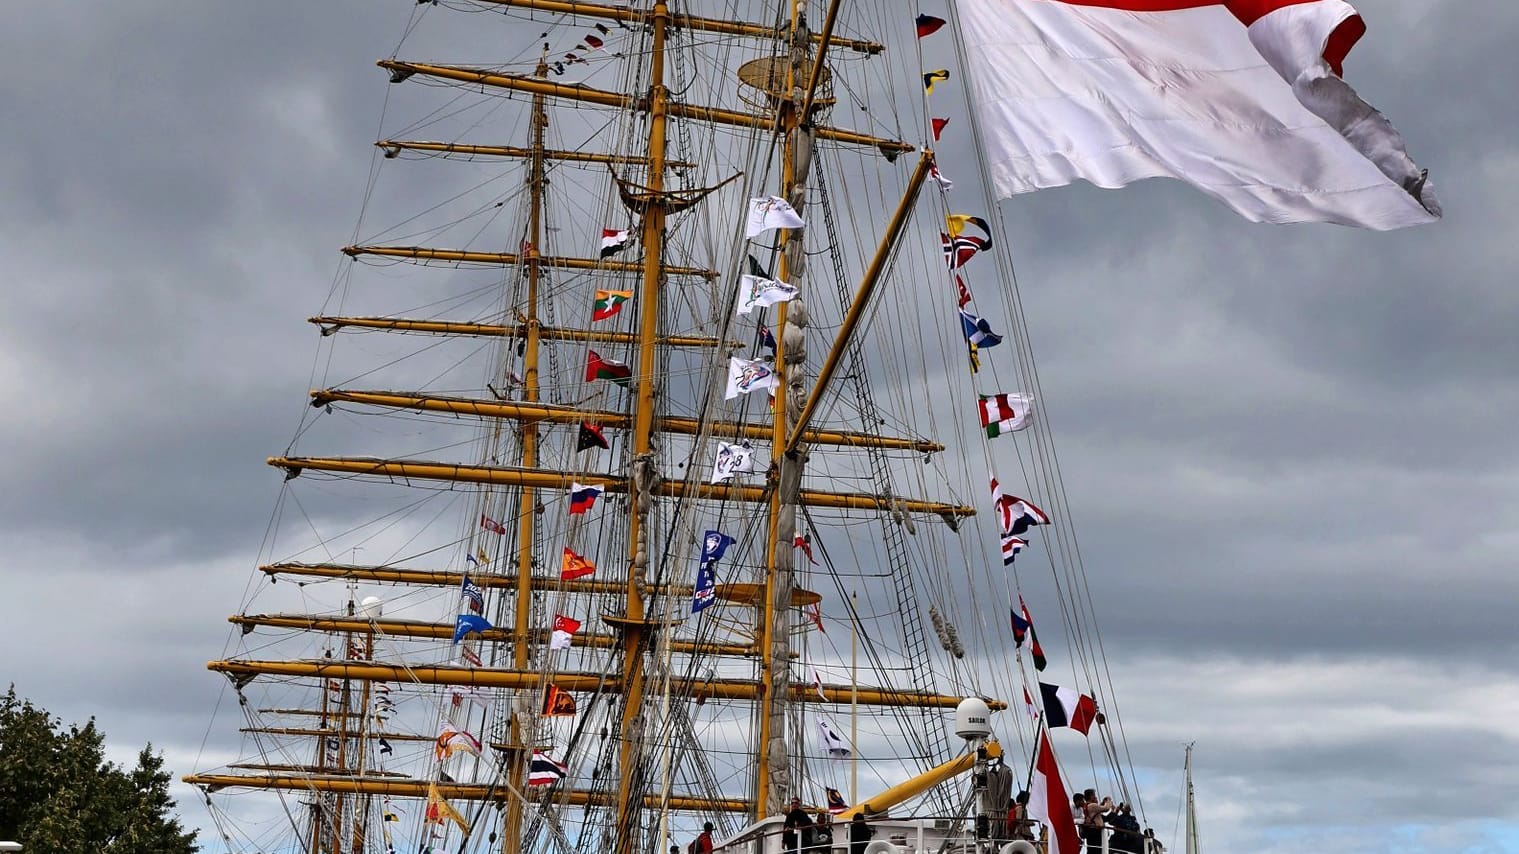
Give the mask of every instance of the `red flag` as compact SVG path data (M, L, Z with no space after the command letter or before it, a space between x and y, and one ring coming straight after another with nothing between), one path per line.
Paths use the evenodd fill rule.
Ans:
M932 134L935 141L939 141L943 130L948 124L950 120L947 118L932 118Z
M595 570L593 563L589 561L566 546L563 550L561 573L561 580L572 580L593 574Z
M924 14L919 14L916 19L916 32L918 38L923 38L936 32L947 23L944 19Z
M972 301L971 294L960 276L957 273L954 277L957 290L958 307L963 308Z
M1041 730L1030 787L1029 816L1046 824L1050 829L1047 854L1081 854L1081 845L1072 811L1072 805L1062 783L1058 764L1048 739L1047 731Z
M816 565L810 541L810 535L805 536L801 534L796 534L794 540L794 547L801 548L807 559L809 564Z
M488 531L500 535L506 534L506 528L500 523L483 514L482 514L480 523L483 528Z

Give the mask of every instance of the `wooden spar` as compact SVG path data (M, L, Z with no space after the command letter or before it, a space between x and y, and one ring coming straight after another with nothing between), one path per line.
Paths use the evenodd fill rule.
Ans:
M238 731L244 733L296 737L336 737L340 730L332 729L284 727L242 727ZM368 738L402 742L422 742L431 743L436 741L435 736L399 733L368 733Z
M276 774L262 775L195 774L182 777L183 781L212 791L233 787L350 793L371 796L426 797L430 781L392 777ZM747 809L747 803L741 800L683 795L675 795L667 802L655 796L644 798L644 807L669 807L674 810L703 812L714 811L740 812ZM451 800L485 800L508 801L512 796L500 786L438 782L434 783L440 795ZM609 793L577 790L564 793L567 804L577 806L593 805L604 806L612 802Z
M353 317L319 316L310 318L308 322L321 326L325 334L331 334L347 327L403 332L486 337L524 338L527 334L524 324L500 324L379 317ZM635 334L617 331L543 326L539 327L540 339L595 343L636 343ZM658 344L669 347L700 347L709 348L725 346L731 349L742 349L747 345L731 341L725 344L709 336L668 335L659 337Z
M540 328L538 312L542 259L545 174L544 148L548 120L544 95L534 94L530 121L531 153L529 164L529 224L526 257L527 290L524 323L526 333L523 345L523 398L530 406L538 401ZM518 520L516 568L518 578L513 609L514 625L510 634L513 666L518 670L527 669L535 632L531 622L536 514L530 511L536 504L535 488L524 485L517 494ZM509 747L506 754L505 781L509 789L524 786L530 757L531 734L523 725L521 715L509 715ZM515 797L508 802L502 825L502 853L506 854L520 844L524 802ZM519 422L522 467L537 468L538 422ZM549 66L541 55L534 75L546 80Z
M206 669L232 675L258 675L404 682L433 685L466 685L481 688L512 689L537 689L550 682L563 690L580 693L596 692L627 693L627 676L579 672L559 672L546 676L543 672L454 665L412 665L318 659L285 661L263 660L226 660L209 662ZM756 682L739 679L673 676L671 680L672 691L711 699L752 701L758 698L760 687ZM876 687L860 687L860 704L889 707L955 708L963 697ZM815 684L791 684L789 693L795 702L814 697L829 703L849 703L854 686L823 684L820 698ZM992 709L1006 709L1004 702L986 700Z
M337 632L372 633L395 637L431 639L448 639L454 636L455 626L450 624L388 619L374 620L294 614L255 614L230 616L228 622L250 629L258 626ZM672 648L677 652L700 655L747 656L756 654L753 644L741 644L672 640ZM493 628L478 634L482 641L502 642L511 640L525 650L547 643L550 630L527 627L519 636L516 630ZM618 644L617 636L576 632L571 643L576 647L611 648ZM513 660L518 670L526 668L526 663Z
M484 2L511 7L611 20L627 23L644 23L647 13L629 7L580 2L576 0L480 0ZM676 14L671 16L673 28L768 39L774 39L777 34L775 27L759 24ZM829 44L869 55L879 54L885 46L871 41L842 38L830 38ZM817 43L823 36L813 34L812 40Z
M381 140L374 144L391 158L403 150L444 154L459 154L475 157L499 157L528 159L533 156L533 149L513 146L450 143L416 140ZM611 165L647 165L649 158L636 155L619 155L567 150L544 149L541 154L544 160ZM695 164L683 161L666 161L667 168L678 169L693 168Z
M536 93L621 110L650 112L652 108L648 99L634 98L624 94L581 85L550 82L526 76L505 74L467 67L383 60L376 64L403 79L415 74L528 93ZM664 114L671 117L763 130L776 128L776 117L667 101ZM818 138L840 143L876 148L889 158L914 150L915 145L838 128L819 127L815 129Z
M576 424L585 421L612 428L627 428L633 419L624 413L605 410L588 410L549 404L450 397L401 392L326 389L311 391L313 407L342 402L384 407L415 409L487 418L499 418L567 424ZM883 436L854 431L807 429L802 434L804 443L934 453L944 450L941 444L925 440ZM753 439L768 439L772 437L771 425L708 421L706 425L709 436ZM702 425L699 419L655 416L654 427L656 432L696 436Z
M905 228L920 191L934 163L932 151L925 149L912 176L907 189L864 276L821 369L816 383L804 406L795 426L783 444L786 453L794 453L804 440L805 431L819 403L829 384L893 252L897 242Z
M520 467L471 465L423 461L317 457L272 457L267 460L268 465L284 469L292 475L308 469L361 476L536 487L542 489L568 490L573 483L602 486L609 493L628 493L628 479L600 474L575 474L544 469L525 469ZM847 493L802 489L799 494L799 505L846 510L892 511L939 516L952 525L960 518L976 515L973 507L915 499L899 499L861 493ZM768 501L768 488L760 485L688 483L682 479L656 482L652 494L669 497L760 503Z
M340 250L349 257L376 256L421 261L438 261L496 266L516 266L525 260L519 253L490 252L407 246L351 245ZM541 266L567 269L624 272L640 272L645 264L636 262L569 257L544 256L538 259ZM715 280L719 274L715 270L679 266L662 268L667 275L692 276Z

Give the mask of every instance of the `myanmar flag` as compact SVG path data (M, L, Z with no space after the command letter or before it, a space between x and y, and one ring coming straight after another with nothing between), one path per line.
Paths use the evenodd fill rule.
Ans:
M593 350L589 350L585 375L585 380L589 382L599 379L609 380L624 387L629 387L632 374L631 369L628 365L611 359L605 359Z
M595 293L595 299L592 317L593 321L605 320L619 313L623 303L630 299L634 293L630 290L605 290L597 289Z

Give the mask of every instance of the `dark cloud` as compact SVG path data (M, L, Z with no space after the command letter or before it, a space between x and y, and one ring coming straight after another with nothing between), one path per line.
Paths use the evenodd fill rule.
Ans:
M1169 836L1183 742L1197 740L1205 839L1253 850L1505 850L1514 836L1515 702L1512 559L1519 485L1512 426L1519 414L1514 178L1518 13L1504 7L1361 0L1372 31L1351 56L1349 78L1401 128L1450 212L1439 225L1392 234L1246 224L1179 184L1149 182L1119 193L1074 186L1004 204L1034 351L1080 541L1128 738L1145 789L1149 821ZM0 621L15 639L0 652L0 677L70 721L97 715L120 759L147 740L167 749L178 773L234 757L234 714L206 730L207 712L232 701L203 661L236 648L223 614L251 608L340 607L343 592L248 580L280 481L262 458L282 451L303 415L318 421L301 450L413 450L456 443L468 427L418 422L404 438L380 438L364 417L308 412L301 396L309 376L345 379L430 343L345 339L329 369L302 318L327 306L361 313L450 299L483 314L489 307L469 295L499 274L443 271L423 283L341 260L332 249L350 240L370 170L368 140L438 106L439 90L385 86L373 64L399 41L403 20L356 1L316 6L154 3L35 6L13 21L0 62L0 109L9 132L0 166L0 250L7 281L0 321L4 497L0 497ZM445 163L384 170L359 235L408 233L400 211L477 186L464 206L512 199L518 185ZM422 23L401 54L461 63L501 61L501 34L421 6ZM318 528L342 530L387 500L314 479L298 485ZM403 365L353 384L411 381L467 389L478 376ZM1038 549L1019 565L1032 601L1053 612L1052 579ZM933 323L910 302L880 310L875 331ZM954 179L974 184L963 137L945 139L943 164ZM522 129L485 111L460 118L507 143ZM605 212L570 206L557 213L567 241ZM528 52L543 21L515 27L507 53ZM366 548L404 555L413 545L397 530ZM871 29L895 8L869 6L852 26ZM587 112L563 126L567 140L604 119ZM299 524L273 550L280 557L305 545ZM877 130L898 118L854 113L850 120ZM192 792L180 792L187 816L206 827ZM837 552L872 554L870 544L832 543ZM868 190L846 201L882 208ZM879 62L912 65L908 51Z

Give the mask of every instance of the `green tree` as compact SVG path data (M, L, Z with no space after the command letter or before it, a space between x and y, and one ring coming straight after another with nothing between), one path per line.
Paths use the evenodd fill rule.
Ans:
M104 760L104 738L91 719L86 725L65 727L45 711L18 697L13 686L0 699L0 838L18 841L28 850L56 854L189 854L198 850L194 831L186 832L173 813L175 803L168 793L171 775L163 770L163 759L147 745L139 754L136 767L129 772Z

